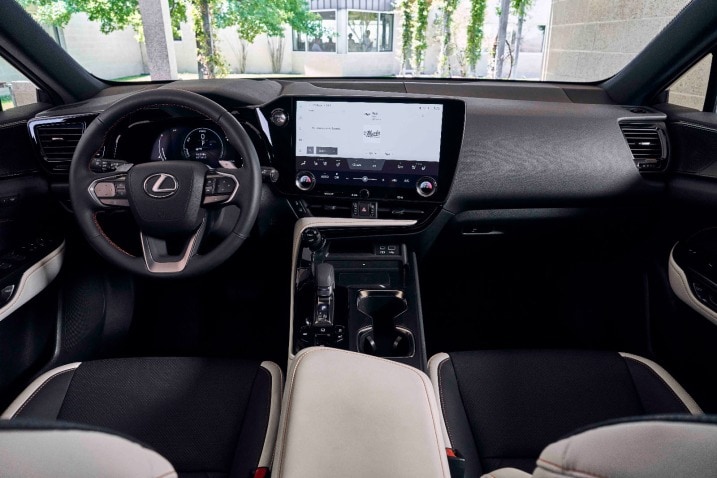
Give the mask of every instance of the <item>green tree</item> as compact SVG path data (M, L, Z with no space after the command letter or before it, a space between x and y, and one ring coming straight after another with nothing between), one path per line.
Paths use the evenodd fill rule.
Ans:
M441 77L447 77L451 75L451 67L450 60L453 54L454 48L452 30L453 16L460 0L443 0L442 13L442 41L439 59L439 67L438 71Z
M404 72L408 70L412 70L412 50L414 30L415 26L414 9L415 0L400 0L396 7L397 10L402 18L402 34L401 57L401 68Z
M515 38L515 42L513 50L514 52L514 57L513 66L511 72L511 77L515 77L519 58L523 27L527 13L534 3L534 0L511 0L511 7L512 13L518 18L517 27L517 33Z
M427 41L428 12L431 4L431 0L417 0L416 11L415 34L415 45L414 49L415 57L416 71L420 74L423 70L423 65L425 58L425 52L428 46Z
M217 25L221 28L234 27L240 39L246 41L242 45L243 50L261 34L266 34L269 38L269 47L271 52L272 70L277 74L280 70L283 59L285 28L288 24L295 31L315 36L320 36L324 33L321 28L320 18L318 14L309 11L308 4L305 0L225 0L217 13Z
M485 21L485 17L487 0L471 0L470 11L470 18L467 30L466 49L466 58L469 70L475 74L477 64L481 57L484 34L483 26Z

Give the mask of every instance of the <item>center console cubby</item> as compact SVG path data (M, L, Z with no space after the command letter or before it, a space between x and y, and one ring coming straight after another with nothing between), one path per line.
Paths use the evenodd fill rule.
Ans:
M415 256L402 241L380 237L348 238L330 230L308 228L303 231L296 247L292 324L291 357L309 346L326 346L385 358L410 365L422 370L426 369L426 357L420 299L420 293Z

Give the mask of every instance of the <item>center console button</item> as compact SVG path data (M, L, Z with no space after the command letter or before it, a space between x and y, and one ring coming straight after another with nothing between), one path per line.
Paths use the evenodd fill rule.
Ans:
M428 176L424 176L417 181L416 185L416 189L419 195L424 197L428 197L432 196L435 192L437 188L437 183L435 179Z
M303 191L309 191L314 188L316 181L314 175L310 172L306 171L302 171L297 173L296 180L295 185L296 183L297 188Z
M359 197L365 199L369 198L370 194L369 190L365 189L361 189L359 192Z

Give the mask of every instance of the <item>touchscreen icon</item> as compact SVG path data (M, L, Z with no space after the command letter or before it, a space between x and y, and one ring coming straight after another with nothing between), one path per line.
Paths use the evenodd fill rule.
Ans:
M307 146L306 151L307 154L314 154L314 147L312 146Z

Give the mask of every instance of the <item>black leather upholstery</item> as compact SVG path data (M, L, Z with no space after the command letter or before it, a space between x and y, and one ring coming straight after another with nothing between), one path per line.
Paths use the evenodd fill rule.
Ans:
M438 389L451 445L466 457L466 477L475 477L499 468L511 467L530 472L535 468L535 461L544 447L576 429L601 421L623 417L662 413L689 413L687 406L657 374L642 363L616 353L573 351L502 351L454 352L438 366Z
M170 461L181 476L250 476L257 466L263 447L269 421L272 381L270 373L257 362L230 360L189 358L126 358L82 363L77 369L57 374L39 388L14 416L20 418L54 419L108 429L147 444Z

